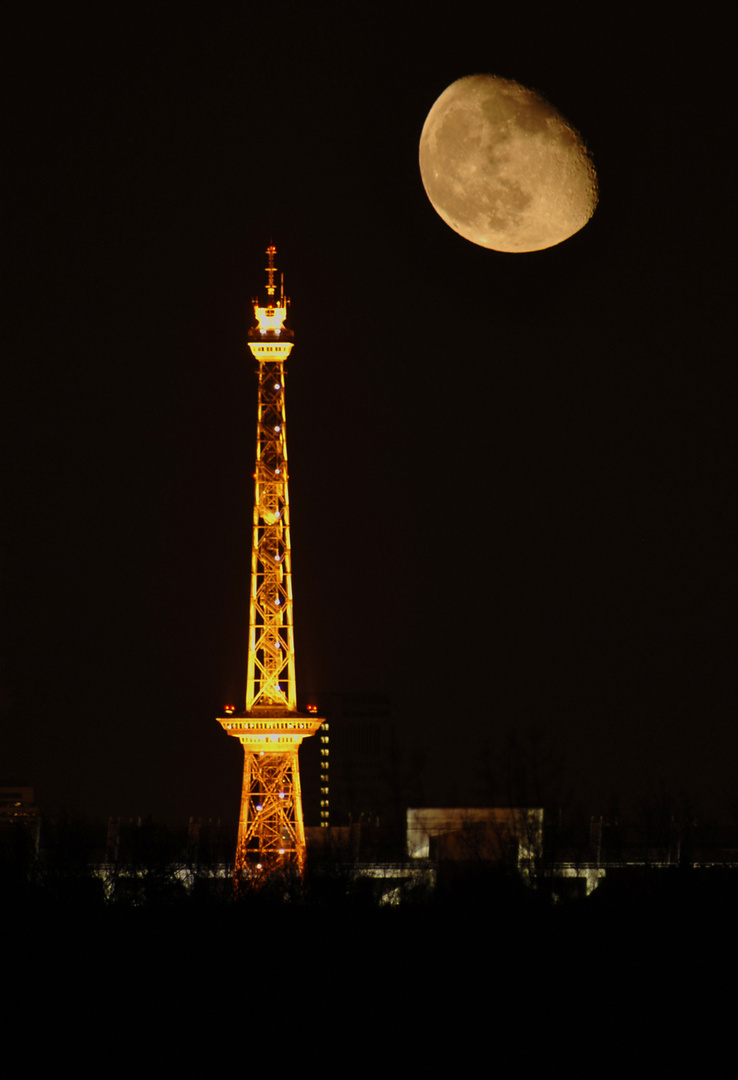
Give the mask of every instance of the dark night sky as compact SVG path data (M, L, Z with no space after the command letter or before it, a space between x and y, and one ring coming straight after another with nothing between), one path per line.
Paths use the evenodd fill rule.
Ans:
M42 805L94 814L235 815L242 756L213 721L225 701L243 696L256 383L244 340L270 237L277 243L298 342L290 368L288 406L299 696L332 689L388 691L408 747L422 751L427 797L469 801L490 769L489 801L502 801L511 738L536 751L557 792L588 805L680 795L725 814L738 790L735 665L735 365L732 348L735 100L729 32L718 20L678 24L673 9L574 5L523 5L519 15L460 0L442 20L408 5L263 5L214 5L194 16L183 6L36 5L12 29L5 154L12 165L8 244L13 283L4 404L7 454L2 538L4 609L0 774L32 782ZM452 80L478 71L498 74L538 89L583 133L599 173L601 203L589 226L561 246L531 255L504 255L475 247L450 231L428 204L417 169L417 141L428 109ZM447 751L441 729L468 735Z

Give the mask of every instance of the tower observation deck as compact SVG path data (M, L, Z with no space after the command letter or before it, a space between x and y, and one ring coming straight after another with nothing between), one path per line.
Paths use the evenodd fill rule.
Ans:
M255 325L249 330L248 345L257 363L258 400L246 694L244 712L237 712L235 706L226 707L226 716L217 719L229 735L239 739L244 749L244 771L236 859L236 883L262 880L275 869L293 867L302 874L305 862L305 842L298 757L301 740L316 733L323 720L297 711L285 403L285 363L294 345L294 332L285 326L288 304L280 278L279 291L275 283L274 246L268 248L266 295L254 301Z

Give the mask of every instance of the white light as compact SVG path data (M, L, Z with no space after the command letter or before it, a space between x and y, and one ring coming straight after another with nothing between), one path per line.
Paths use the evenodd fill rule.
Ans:
M256 806L256 810L259 812L261 812L263 808L261 804L257 804Z
M279 383L275 383L274 385L274 389L277 390L278 390L282 387L281 386Z
M285 793L284 792L280 792L279 794L279 798L282 799L286 798L285 797Z

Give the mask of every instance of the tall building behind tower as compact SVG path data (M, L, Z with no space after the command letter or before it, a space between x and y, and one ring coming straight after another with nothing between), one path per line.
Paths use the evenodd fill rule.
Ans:
M367 836L367 830L381 830L382 838L404 830L405 815L398 734L392 715L390 698L386 694L371 692L328 693L319 699L320 712L326 719L317 739L305 747L303 766L305 781L305 819L308 825L338 828L360 825Z

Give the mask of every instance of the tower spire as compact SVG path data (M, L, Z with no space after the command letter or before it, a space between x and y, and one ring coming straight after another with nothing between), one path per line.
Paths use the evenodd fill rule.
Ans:
M267 292L269 296L273 296L275 291L274 280L275 267L274 266L274 256L276 253L276 247L272 244L270 244L266 251L269 261L266 269L268 277L267 286Z
M294 332L285 325L288 302L281 287L278 299L274 281L276 248L269 244L265 303L253 302L255 324L248 331L248 346L257 363L258 391L257 426L246 693L244 713L237 713L232 706L219 721L229 734L239 738L244 748L245 761L236 863L236 886L247 878L258 881L275 868L291 864L302 873L306 859L299 773L298 750L303 738L315 734L323 720L296 711L295 659L285 404L285 363L294 345Z

